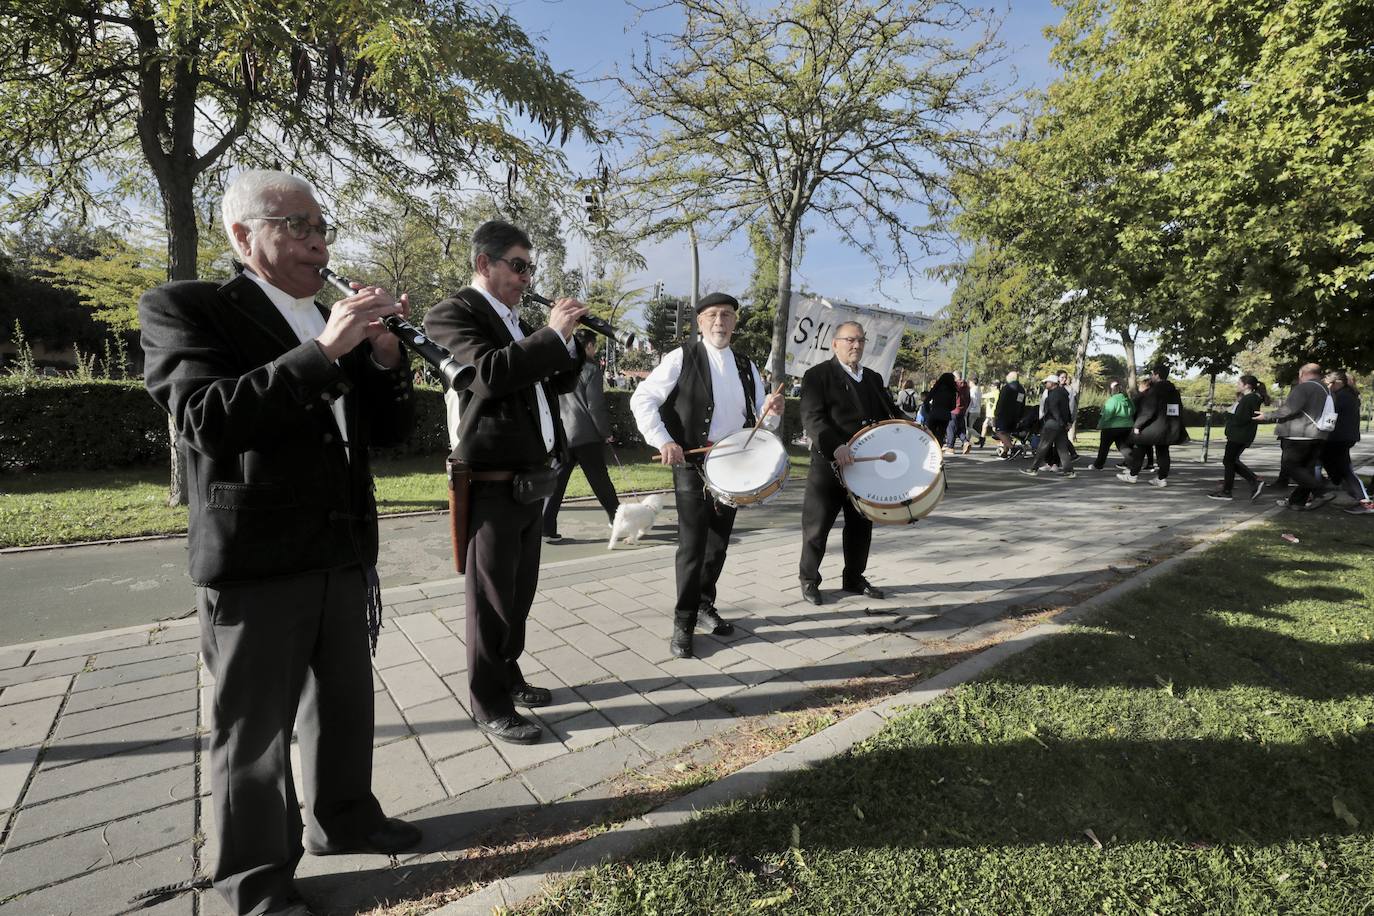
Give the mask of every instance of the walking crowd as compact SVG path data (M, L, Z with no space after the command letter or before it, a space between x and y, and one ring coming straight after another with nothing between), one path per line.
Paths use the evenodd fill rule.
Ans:
M1235 384L1235 402L1227 408L1224 428L1223 479L1207 498L1232 501L1237 476L1248 485L1244 497L1254 501L1266 490L1293 489L1278 505L1305 512L1344 498L1346 513L1374 515L1374 501L1351 463L1350 450L1360 439L1361 395L1344 370L1325 373L1316 363L1302 365L1297 381L1282 404L1275 406L1265 385L1255 375L1240 375ZM906 417L924 423L943 445L945 454L967 453L991 436L997 443L996 455L1005 461L1023 457L1032 463L1020 472L1031 477L1049 471L1064 479L1077 477L1074 467L1079 458L1070 434L1078 418L1078 397L1065 370L1044 377L1040 400L1033 404L1016 371L1008 372L1002 384L983 392L971 374L967 382L959 371L942 373L922 396L913 380L907 380L897 395L897 404ZM1151 487L1167 488L1171 467L1171 448L1189 441L1180 389L1169 379L1169 366L1157 363L1131 394L1120 379L1109 379L1098 417L1099 442L1096 456L1084 469L1103 470L1115 449L1118 455L1116 480L1133 485L1144 479ZM1242 455L1254 443L1261 423L1272 423L1281 448L1280 473L1271 481L1260 477L1243 462Z

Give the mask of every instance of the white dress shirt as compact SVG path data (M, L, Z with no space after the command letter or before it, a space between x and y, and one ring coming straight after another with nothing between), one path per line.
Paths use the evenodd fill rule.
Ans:
M245 269L244 273L259 286L278 310L296 335L299 342L303 343L318 338L325 328L326 322L312 296L298 299L267 282L250 270ZM343 440L347 440L347 430L344 397L340 396L331 401L331 409ZM346 457L349 450L345 449Z
M844 371L857 383L861 383L863 378L862 365L856 370L851 369L847 364L842 361L837 359L837 361Z
M708 438L713 443L746 426L745 396L733 354L729 346L718 349L703 338L710 373L714 404ZM655 369L635 390L631 400L631 408L639 431L649 445L661 449L673 440L660 416L660 408L675 388L681 373L683 357L683 348L677 348L666 355ZM760 374L751 361L755 417L762 412L764 393ZM775 413L764 420L763 427L772 430L778 427L781 417Z

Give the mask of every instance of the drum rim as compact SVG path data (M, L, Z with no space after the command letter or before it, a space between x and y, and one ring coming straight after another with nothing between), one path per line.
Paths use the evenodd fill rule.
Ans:
M942 471L938 478L941 488L929 510L921 516L912 516L909 507L924 496L902 503L881 504L863 500L849 493L849 498L859 512L872 523L893 525L912 524L929 516L942 501L947 488L944 475ZM863 509L866 505L878 509L890 510L895 509L907 509L907 518L885 518L873 515Z
M897 502L876 502L853 495L853 491L849 489L847 482L843 481L852 498L856 502L883 508L897 507L909 505L929 494L933 488L942 482L944 475L944 458L942 445L932 432L923 424L899 418L893 418L871 424L860 429L851 437L847 444L852 448L854 442L862 435L872 429L887 425L898 424L914 427L925 433L935 445L936 453L940 459L940 467L932 481L925 489L903 501Z
M770 478L767 482L751 490L726 490L722 485L713 482L709 475L707 466L711 456L709 451L702 460L701 474L704 485L719 501L730 502L735 506L749 504L732 502L745 497L752 502L767 498L780 489L790 473L790 456L781 437L772 431L761 427L756 430L747 426L724 437L715 444L720 444L741 433L765 434L776 442L781 449L782 462L779 475Z

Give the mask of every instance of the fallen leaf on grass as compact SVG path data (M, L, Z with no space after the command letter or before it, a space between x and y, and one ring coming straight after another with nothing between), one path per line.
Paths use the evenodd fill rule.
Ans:
M793 895L792 887L788 887L778 894L768 897L756 899L750 902L750 910L759 910L769 908L790 900Z
M862 820L864 819L864 815L862 811L856 803L853 807L853 811L857 819Z
M728 856L727 863L739 870L748 872L756 877L771 877L783 868L782 863L765 862L751 855L744 854Z
M1289 533L1281 533L1281 538L1288 542L1296 544L1299 543L1299 539L1295 536Z
M1104 848L1102 843L1096 836L1094 832L1091 828L1086 828L1083 832L1093 844L1096 849L1100 851Z
M1353 829L1358 829L1359 825L1359 821L1341 799L1333 796L1332 801L1332 807L1333 813Z

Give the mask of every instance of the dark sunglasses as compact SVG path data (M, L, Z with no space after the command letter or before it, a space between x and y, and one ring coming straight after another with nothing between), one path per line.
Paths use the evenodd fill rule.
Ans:
M500 261L506 263L514 273L520 276L533 275L536 270L536 264L517 257L517 258L494 257L492 261Z

